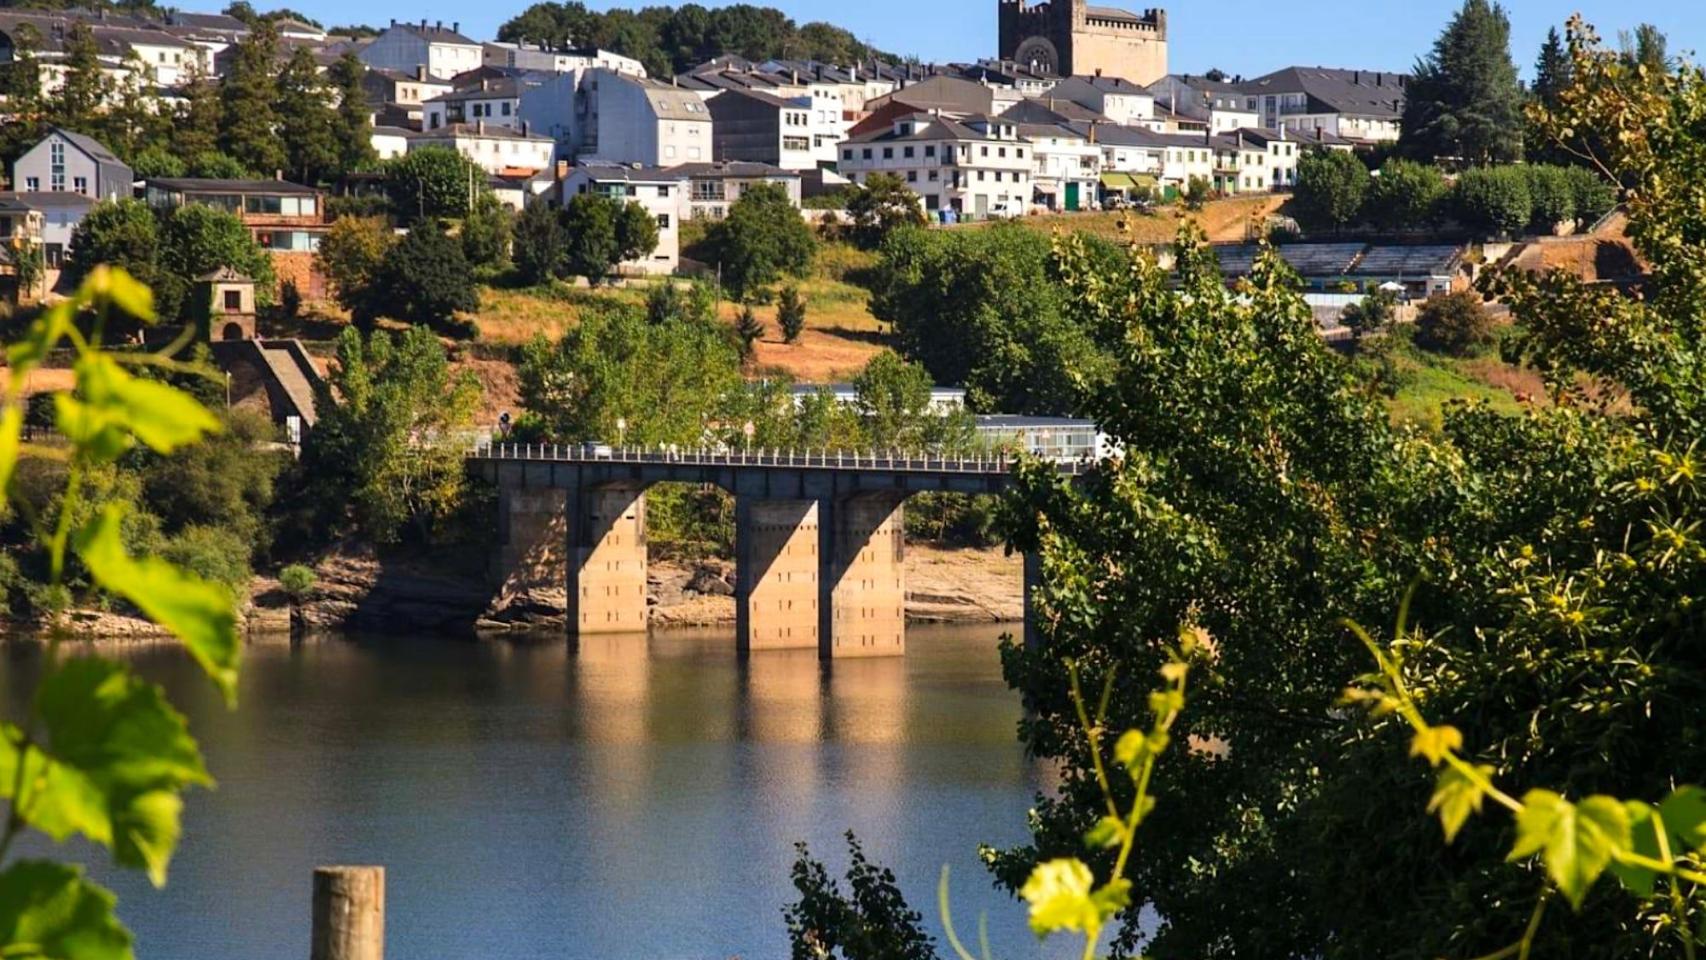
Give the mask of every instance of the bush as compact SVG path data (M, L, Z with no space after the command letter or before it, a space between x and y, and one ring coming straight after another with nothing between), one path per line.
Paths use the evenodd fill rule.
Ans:
M1615 185L1589 168L1578 166L1563 167L1565 178L1570 188L1575 210L1575 215L1585 228L1609 212L1617 203L1617 189Z
M1201 210L1212 197L1213 193L1212 187L1208 180L1198 177L1191 177L1183 194L1183 202L1186 208L1194 211Z
M1572 223L1577 217L1573 187L1564 168L1548 165L1530 165L1523 168L1526 174L1532 210L1530 227L1537 233L1550 235L1558 224Z
M797 855L791 878L800 898L784 910L794 958L839 956L864 960L937 960L933 940L923 929L921 915L908 907L891 871L868 860L853 832L846 835L851 860L846 876L850 891L845 895L821 863L812 858L806 844L796 844Z
M1423 227L1437 218L1439 204L1446 191L1444 179L1437 167L1397 158L1386 160L1370 183L1365 203L1364 218L1387 230Z
M1430 298L1421 308L1417 320L1417 342L1424 348L1457 356L1465 356L1493 340L1492 319L1479 295L1469 290Z
M205 579L222 583L236 591L241 591L251 578L249 563L250 547L244 540L229 530L220 527L192 524L166 540L161 553L165 559Z
M1347 152L1328 150L1307 152L1299 161L1298 178L1293 201L1298 221L1307 229L1341 229L1356 221L1361 213L1370 185L1369 171L1359 159Z
M278 578L282 589L293 603L299 604L310 597L316 585L317 579L313 569L301 564L291 564L281 570Z
M1516 167L1481 167L1466 171L1459 177L1453 193L1453 205L1460 220L1464 225L1485 235L1514 235L1528 225L1534 216L1528 176L1523 169Z
M366 308L369 314L386 316L411 324L424 325L460 335L468 332L456 319L456 313L477 311L479 302L470 267L458 242L430 223L418 223L403 240L390 247L379 266L370 288L370 296L376 299Z
M740 340L743 356L749 357L753 356L755 343L761 338L764 332L764 326L757 318L750 303L742 307L735 331Z
M778 319L785 341L791 344L797 342L805 327L807 316L806 303L795 286L787 285L781 291L778 303Z
M925 225L926 217L918 195L897 175L878 173L868 177L866 183L848 196L846 209L853 222L851 236L854 242L865 249L876 249L891 232L902 227Z
M1341 322L1359 339L1368 334L1382 329L1390 325L1395 315L1397 299L1394 295L1385 291L1377 291L1367 296L1361 303L1350 304L1342 313Z

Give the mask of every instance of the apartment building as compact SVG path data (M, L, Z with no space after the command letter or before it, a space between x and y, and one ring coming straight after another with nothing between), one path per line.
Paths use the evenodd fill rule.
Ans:
M1341 139L1364 145L1398 140L1409 76L1387 72L1315 67L1289 67L1239 85L1247 109L1258 115L1254 126L1330 134Z
M483 78L468 88L451 90L422 103L422 129L430 131L452 124L485 122L490 125L516 128L522 124L519 115L520 96L524 81L518 77Z
M396 71L412 75L424 67L427 75L447 80L463 72L477 68L482 64L482 45L460 33L460 23L454 22L447 28L442 21L431 23L424 19L416 23L401 23L393 19L388 27L359 50L358 57L370 67Z
M795 207L800 206L802 194L802 178L798 172L763 163L732 161L681 165L665 170L685 180L689 219L720 220L726 216L729 209L750 188L761 183L781 186Z
M816 126L810 99L804 96L786 100L766 93L744 90L724 90L709 98L705 103L712 121L713 159L717 161L750 161L793 170L812 169L823 163L831 165L835 162L836 125Z
M675 168L593 161L571 168L562 181L561 202L567 204L576 195L593 194L638 204L656 219L658 230L658 245L648 257L618 265L618 272L624 274L663 275L674 273L680 266L680 223L689 212L686 176Z
M552 48L544 45L489 41L482 43L482 61L486 66L552 73L568 73L601 68L638 77L647 77L647 71L639 60L594 47L580 48Z
M1034 160L1032 181L1035 199L1052 210L1073 212L1096 206L1102 163L1102 149L1089 141L1088 136L1063 123L1048 124L1018 123L1017 134L1030 143Z
M326 282L315 266L314 255L330 225L322 193L313 187L277 180L236 180L193 178L157 178L146 181L143 198L149 206L165 211L189 204L201 204L225 210L237 216L263 250L269 253L279 284L293 283L304 297L318 300L328 294Z
M1123 126L1152 126L1156 119L1156 98L1146 89L1122 78L1097 75L1067 77L1056 83L1050 93L1051 98L1070 101L1104 116L1112 123Z
M1030 205L1035 160L1031 145L1020 138L1015 123L983 115L957 119L917 112L894 120L889 128L860 134L842 142L839 172L860 184L877 172L898 176L921 198L926 211L952 211L969 218L1021 216Z
M407 147L411 151L431 146L447 147L463 155L489 174L520 174L549 169L554 165L557 144L551 138L533 134L525 123L519 128L481 121L471 123L455 123L411 134Z

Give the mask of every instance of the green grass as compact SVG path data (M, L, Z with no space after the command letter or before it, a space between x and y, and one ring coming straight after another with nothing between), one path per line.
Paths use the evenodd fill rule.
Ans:
M1516 414L1523 408L1507 388L1484 379L1490 365L1503 367L1485 356L1464 358L1448 357L1408 348L1399 354L1397 361L1407 380L1388 404L1394 422L1411 423L1434 431L1443 427L1443 408L1448 402L1462 400L1487 402L1499 413Z

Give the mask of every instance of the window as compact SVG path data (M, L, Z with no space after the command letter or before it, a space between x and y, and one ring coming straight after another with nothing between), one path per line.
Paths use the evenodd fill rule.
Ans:
M873 150L870 148L864 148L862 151L862 159L867 160L873 159Z
M985 157L989 157L989 150L988 146L982 146L980 149L980 156Z
M88 191L87 178L79 176L73 179L73 188L76 193L87 195Z
M503 102L501 111L503 116L511 116L512 112L512 104L507 101Z
M657 226L659 230L666 230L670 228L671 218L669 214L665 213L656 215Z
M1024 152L1023 148L1015 148L1015 156L1020 159L1024 159Z
M626 188L626 196L634 197L638 195L638 189L637 185L629 184Z
M924 149L924 157L931 158L936 156L936 145L927 145Z
M691 160L696 160L701 159L701 148L697 146L690 146L688 149L688 158Z
M842 156L843 160L852 160L854 157L853 151L850 149L842 151Z
M658 188L658 197L666 198L671 195L671 187L668 185L660 185Z
M892 159L894 156L893 147L885 147L883 150L883 159Z
M977 180L982 183L985 179L985 171L979 170L977 173Z
M40 189L40 182L39 177L26 177L26 189L31 192L38 192Z
M1003 158L1007 157L1007 148L1001 146L998 150L998 157Z
M903 148L903 157L909 159L915 157L915 148L911 146L907 146Z
M939 171L935 169L930 169L927 176L929 181L934 182L939 180Z
M907 182L917 182L917 170L907 170Z
M241 292L238 290L225 290L223 293L224 311L229 312L239 312L241 309Z

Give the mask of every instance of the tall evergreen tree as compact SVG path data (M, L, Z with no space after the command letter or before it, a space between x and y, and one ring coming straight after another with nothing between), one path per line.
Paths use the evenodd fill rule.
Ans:
M198 65L192 68L183 87L183 100L174 113L171 151L188 165L195 157L218 152L220 148L220 133L222 108L218 83L205 75Z
M1510 23L1504 7L1489 0L1467 0L1437 40L1431 52L1418 62L1405 105L1401 146L1411 156L1425 161L1444 156L1460 157L1474 163L1515 161L1522 157L1522 92L1510 50Z
M48 111L52 123L81 132L92 133L99 113L105 103L111 87L110 78L103 72L98 56L98 45L89 27L80 21L72 25L65 42L65 71L62 84L49 100Z
M12 33L13 49L12 61L0 65L0 96L5 99L8 122L0 124L0 163L8 170L15 159L39 140L46 107L41 86L40 64L36 54L40 47L40 35L32 24L21 23Z
M337 133L339 117L329 102L329 95L312 54L306 47L297 47L286 62L277 79L277 99L275 107L278 124L278 139L282 140L286 156L285 167L290 176L303 183L316 183L337 172L340 160Z
M128 161L152 144L164 139L164 119L157 110L152 92L152 77L146 64L133 52L126 60L126 74L111 85L108 104L93 131L106 145Z
M1556 107L1559 93L1572 83L1573 66L1560 34L1556 28L1551 28L1541 49L1535 68L1535 79L1532 89L1535 99L1546 107Z
M1630 34L1626 32L1620 36L1623 60L1633 67L1646 67L1651 74L1661 74L1669 71L1672 62L1668 54L1668 37L1652 23L1642 23Z
M327 81L337 101L334 129L338 155L338 169L341 174L370 168L377 162L377 156L372 145L372 127L370 111L362 81L366 68L353 53L345 53L327 71Z
M284 168L287 157L277 135L278 118L274 108L278 93L274 70L278 44L276 32L269 23L261 22L238 44L231 66L221 86L220 148L252 173L263 174Z

